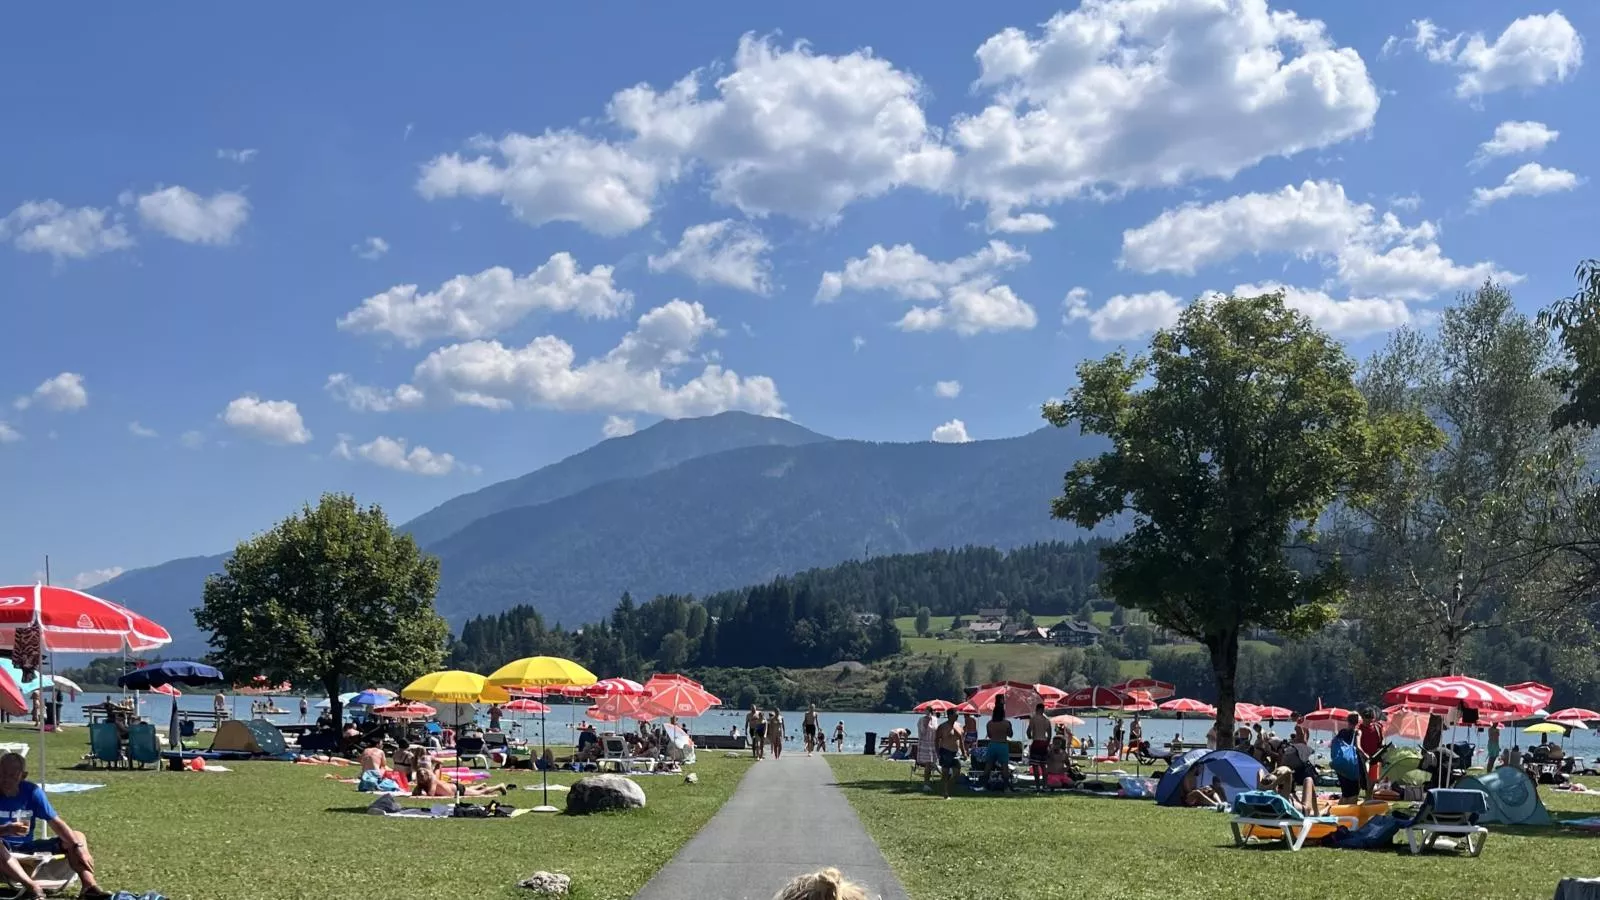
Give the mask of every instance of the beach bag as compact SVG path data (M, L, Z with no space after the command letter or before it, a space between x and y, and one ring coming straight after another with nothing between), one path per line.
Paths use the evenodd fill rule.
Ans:
M1351 781L1358 781L1362 780L1363 769L1359 754L1354 745L1342 739L1336 737L1330 747L1330 756L1333 769L1339 777Z

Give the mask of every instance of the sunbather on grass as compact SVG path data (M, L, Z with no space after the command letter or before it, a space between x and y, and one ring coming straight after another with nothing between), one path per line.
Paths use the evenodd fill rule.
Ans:
M1218 808L1226 805L1225 793L1220 777L1214 777L1209 786L1199 787L1192 787L1185 795L1185 805L1192 807L1205 807ZM1192 771L1184 780L1191 786L1196 782L1190 780L1199 774Z
M457 786L446 782L436 774L433 767L418 769L413 788L413 796L443 798L449 798L459 796L469 797L502 796L509 792L514 786L509 784L493 785L460 785L458 791Z

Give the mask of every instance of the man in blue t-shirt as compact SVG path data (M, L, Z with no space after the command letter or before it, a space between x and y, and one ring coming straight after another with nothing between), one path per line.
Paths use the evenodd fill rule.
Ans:
M41 852L62 853L82 881L80 897L99 900L113 896L99 886L94 873L94 863L83 834L70 828L51 805L42 788L26 779L26 759L17 753L7 753L0 757L0 838L5 850L4 867L15 878L17 865L11 854ZM41 821L47 823L55 838L34 839L34 825ZM20 879L25 886L40 896L37 885L26 879Z

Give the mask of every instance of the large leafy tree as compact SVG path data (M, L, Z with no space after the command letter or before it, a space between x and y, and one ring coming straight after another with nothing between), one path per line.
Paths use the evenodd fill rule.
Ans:
M1361 385L1374 412L1419 413L1436 422L1446 438L1440 446L1418 448L1407 478L1395 478L1351 509L1356 521L1346 543L1358 550L1362 573L1352 602L1368 649L1368 688L1382 689L1420 676L1464 671L1465 653L1478 633L1503 628L1555 627L1568 618L1574 606L1555 586L1558 559L1542 549L1552 513L1552 485L1572 483L1582 465L1569 430L1547 427L1562 398L1546 376L1554 360L1549 332L1515 309L1510 293L1488 282L1445 310L1438 328L1430 334L1402 328L1370 362Z
M1157 332L1147 354L1130 358L1122 352L1078 366L1079 383L1064 401L1045 404L1044 415L1052 424L1110 437L1110 451L1078 462L1066 475L1064 493L1053 503L1053 514L1087 528L1132 514L1128 534L1102 551L1102 586L1119 604L1148 612L1155 623L1201 642L1208 650L1217 690L1220 740L1231 740L1241 634L1256 625L1295 635L1313 632L1332 619L1343 587L1342 571L1333 560L1290 564L1289 544L1314 539L1313 527L1331 502L1370 491L1390 476L1414 443L1436 441L1436 431L1426 420L1401 414L1374 420L1355 381L1355 367L1342 347L1285 304L1279 293L1251 298L1210 298L1188 306L1174 327Z
M436 669L443 658L448 628L433 606L439 571L438 560L421 552L410 536L395 533L381 507L361 507L348 495L329 494L262 534L239 544L223 573L208 579L195 621L209 633L215 661L234 678L264 674L272 681L316 682L325 688L336 722L342 713L338 696L344 682L404 682Z

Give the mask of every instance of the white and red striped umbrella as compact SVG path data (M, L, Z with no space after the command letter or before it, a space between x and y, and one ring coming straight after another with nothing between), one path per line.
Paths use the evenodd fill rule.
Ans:
M1389 690L1382 699L1386 706L1398 705L1431 712L1440 712L1456 709L1470 709L1484 711L1515 712L1526 709L1531 716L1533 710L1529 708L1531 697L1507 688L1467 676L1451 675L1423 679Z
M1002 681L981 686L967 701L980 713L992 713L998 702L1002 704L1008 715L1029 715L1035 707L1043 701L1033 684L1010 681Z
M539 701L527 698L518 698L501 705L502 709L510 712L536 714L547 713L551 710L549 706Z
M182 691L172 684L161 684L149 688L149 693L157 693L169 696L176 697L182 696Z
M1544 711L1553 698L1554 689L1541 683L1533 682L1523 682L1515 684L1508 685L1507 689L1527 699L1527 706L1536 713Z
M1334 707L1332 708L1323 708L1307 713L1300 722L1309 730L1335 732L1345 727L1352 710Z
M1139 712L1155 711L1159 708L1155 701L1147 691L1140 689L1134 689L1125 692L1129 699L1121 708L1126 711Z
M1271 721L1282 721L1291 720L1294 715L1293 711L1287 708L1279 706L1259 705L1255 707L1257 712L1263 719Z
M110 654L154 649L171 643L171 635L160 625L118 604L83 592L55 586L26 585L0 587L0 649L12 649L17 629L34 624L36 614L41 625L43 649L57 652Z
M1243 702L1235 702L1234 719L1235 724L1253 724L1261 722L1263 717L1260 713L1260 708L1254 704Z
M373 708L371 714L378 717L408 720L424 719L434 715L438 712L434 707L419 703L393 703Z
M674 716L692 718L702 715L720 702L717 697L704 689L698 682L683 676L657 676L651 678L647 684L648 692L638 703L638 711L649 716Z
M1410 709L1400 706L1393 706L1385 709L1385 731L1387 735L1404 737L1420 741L1425 737L1429 713Z
M1060 708L1079 709L1107 708L1118 709L1126 707L1133 699L1130 695L1112 688L1101 686L1091 686L1080 689L1069 694L1060 701Z
M599 711L604 717L603 721L612 721L625 717L643 721L647 721L661 714L644 710L643 705L646 698L642 696L632 696L620 694L613 694L599 698L589 709Z
M645 686L635 681L621 677L615 678L602 679L594 684L580 689L582 694L589 697L628 696L636 697L645 695L647 691Z
M1197 714L1213 718L1217 712L1214 706L1195 699L1185 698L1176 698L1160 703L1158 708L1164 711L1173 712L1181 714Z
M1076 728L1084 725L1084 720L1074 715L1063 713L1050 717L1051 723L1056 726L1063 726L1069 728Z
M1111 686L1111 689L1126 693L1133 691L1145 691L1154 700L1159 701L1174 697L1176 693L1174 685L1156 679L1145 677L1137 677Z
M1600 721L1600 713L1584 708L1566 708L1552 713L1545 718L1550 721L1561 723L1565 722L1582 723L1593 721Z
M1033 687L1048 708L1056 708L1060 700L1066 696L1068 692L1050 685L1036 682Z
M958 709L960 705L954 702L940 699L925 701L913 707L913 712L932 712L937 715L942 715L950 709Z

